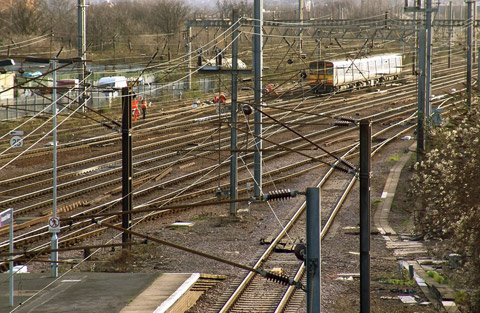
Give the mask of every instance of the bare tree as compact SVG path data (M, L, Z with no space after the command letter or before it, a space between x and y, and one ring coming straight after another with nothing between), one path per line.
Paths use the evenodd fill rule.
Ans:
M100 5L95 5L88 8L87 13L87 38L89 42L94 43L90 49L95 50L104 48L104 43L109 41L113 41L114 36L118 28L115 21L116 17L112 8L109 4L105 3Z
M137 2L124 1L120 1L111 7L115 16L116 24L117 27L116 32L123 35L132 35L144 33L148 30L148 20L146 17L148 16L154 5L153 3Z
M155 3L152 9L150 16L150 20L148 24L152 26L159 31L167 34L171 34L178 33L182 24L190 13L190 9L184 0L162 0Z
M342 17L345 18L352 18L359 15L359 7L356 1L350 0L338 0L340 1L329 0L322 5L318 5L314 8L315 12L315 16L322 17L330 16L332 18L337 19Z
M222 18L230 17L234 9L238 10L238 11L240 15L244 15L251 16L253 11L253 5L246 0L217 0L216 5L221 18L224 19Z
M23 35L41 34L45 33L49 28L44 26L43 13L41 9L41 5L37 4L42 1L35 2L30 0L16 0L10 8L10 13L12 20L12 30L17 33Z
M76 11L76 7L74 3L70 0L51 0L46 2L43 2L42 7L44 21L45 27L52 29L56 37L70 37L74 33L76 37L77 22Z

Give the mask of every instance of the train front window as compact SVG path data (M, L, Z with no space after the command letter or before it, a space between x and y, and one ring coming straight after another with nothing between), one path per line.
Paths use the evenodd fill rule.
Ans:
M310 74L319 75L323 74L323 72L322 74L324 66L323 62L311 62L310 65Z
M333 75L333 71L334 67L332 62L319 61L317 62L311 62L310 65L310 75L315 76L315 79L327 79L331 80Z
M310 74L321 75L333 75L333 64L330 62L319 61L317 62L311 62L310 65Z
M327 63L326 66L326 74L329 76L333 75L333 64L331 63Z

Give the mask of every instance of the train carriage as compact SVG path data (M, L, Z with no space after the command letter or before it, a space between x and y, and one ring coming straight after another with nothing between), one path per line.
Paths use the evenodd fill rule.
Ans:
M321 93L337 91L353 88L358 88L364 86L374 86L386 80L397 79L402 70L402 56L397 54L387 54L352 60L330 61L323 60L311 62L309 66L309 78L311 87L315 93Z

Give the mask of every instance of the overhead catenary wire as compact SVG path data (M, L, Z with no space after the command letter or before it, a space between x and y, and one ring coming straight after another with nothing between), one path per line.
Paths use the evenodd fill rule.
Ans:
M133 235L177 249L210 259L239 268L252 272L256 273L275 281L297 286L297 288L305 290L303 284L299 282L297 282L282 275L277 275L259 268L258 269L245 265L223 258L197 250L190 248L171 242L160 239L144 234L140 233L130 230L126 230L121 227L99 221L93 221L93 223L97 223L99 226L103 226L122 232L126 232ZM281 278L288 278L286 280Z
M286 125L283 124L279 121L262 110L258 109L259 108L253 108L258 111L262 114L275 121L292 132L299 136L310 143L330 156L348 167L353 170L356 171L357 169L353 167L352 166L351 164L334 155L325 149L315 143L309 139L299 133L290 127Z
M231 31L233 27L235 27L236 23L240 23L240 21L235 22L231 25L223 32L216 37L214 38L204 45L194 50L189 54L185 54L181 55L176 58L164 63L165 64L174 64L171 68L166 68L169 69L179 66L181 64L185 64L189 60L185 58L188 58L190 56L196 55L201 51L207 49L206 51L213 49L216 47L215 42L217 39L225 35L226 37L227 33L227 32ZM148 67L147 66L147 70L154 69L163 64L159 64L157 65L152 65ZM176 61L182 61L178 64L175 64L175 60ZM212 44L213 43L212 47L206 48L207 46ZM98 72L101 73L103 72Z
M154 91L166 88L173 85L177 83L198 72L201 70L201 67L200 67L196 69L190 74L188 74L172 82L166 84L160 87L154 88L153 91ZM217 53L215 57L217 57L225 51L233 42L232 40L226 47L222 49Z
M268 142L276 146L280 147L286 151L288 151L299 154L308 158L309 159L328 165L333 167L332 163L327 162L322 160L317 157L313 157L300 151L299 149L293 149L288 147L284 145L265 138L261 136L253 134L253 136L260 139ZM234 128L242 132L246 132L244 130L232 126L232 128ZM336 167L344 172L348 172L349 170L341 168ZM338 161L343 163L339 157ZM324 153L328 154L328 151Z
M77 264L76 266L72 267L73 268L69 270L60 277L35 294L28 298L24 303L31 300L34 297L53 284L54 282L63 277L68 273L70 272L75 268L81 264ZM303 288L301 284L295 284L295 282L294 280L289 282L292 284L294 284L298 287L296 288ZM88 259L89 258L85 258L79 263L83 263L84 261ZM92 252L89 257L94 254ZM18 307L14 309L14 310L18 309ZM257 271L258 273L258 270L254 270ZM120 229L123 230L123 228ZM96 250L99 251L99 249ZM257 267L256 265L255 267Z
M132 210L90 214L73 216L74 217L65 217L60 219L62 223L66 223L68 225L73 222L78 221L91 220L92 218L96 218L117 216L129 214L134 214L156 212L160 210L171 210L189 208L193 208L209 206L217 206L223 204L227 204L233 202L246 202L254 200L250 198L239 198L241 199L230 200L226 200L206 201L194 203L190 203L174 205L157 207L157 203L142 204L136 207L141 207L133 209Z
M48 39L48 37L51 37L51 34L48 34L44 35L28 39L18 42L12 42L12 44L10 44L0 45L0 49L2 48L19 49L38 43ZM13 48L12 46L13 44Z
M166 88L175 84L198 72L201 68L198 68L190 74L188 74L172 82L170 82L162 86L155 88L152 90L150 91L154 91ZM219 51L215 57L224 52L233 42L230 42L227 46ZM144 70L157 67L158 66L154 65L149 67L144 69ZM175 65L175 67L177 67L182 63ZM197 52L200 51L200 48L196 50ZM232 26L228 28L231 29L229 28L234 27ZM177 58L180 59L181 57ZM185 60L183 63L186 62ZM226 32L225 30L224 34ZM192 54L194 53L193 51Z
M132 193L137 190L141 188L146 184L151 181L153 181L158 177L160 177L164 173L170 169L165 169L163 172L150 179L149 180L144 182L133 190L132 189ZM114 205L121 202L123 198L124 197L122 197L111 204L102 210L102 212L109 209L110 208ZM174 166L184 158L186 157L196 149L192 149L187 153L179 160L176 161L170 168ZM182 189L177 195L177 196L181 194L195 184L194 182L193 184ZM204 176L206 176L214 171L216 167L214 167L211 171L200 178L197 181L201 180ZM150 204L156 200L154 199L151 200L145 204L140 205L139 207L144 206L148 204ZM160 208L165 205L169 202L174 200L176 198L174 197L167 202L163 204ZM208 136L204 141L208 140ZM137 224L130 226L132 227L136 225ZM142 218L145 218L149 216L146 216ZM125 195L128 196L130 195Z
M51 134L54 130L55 129L52 129L44 135L39 138L36 142L27 148L18 155L0 167L0 171L2 170L16 160L21 156L30 150L37 144L42 140ZM68 118L74 114L84 106L80 105L64 120L59 123L58 123L56 128L60 127ZM46 121L45 122L42 126L47 123L53 119L53 116ZM49 107L51 107L53 103L48 106ZM6 152L5 151L2 153L0 153L0 155ZM76 98L78 98L82 95L80 95ZM66 108L64 108L60 111L62 111ZM9 148L8 147L6 151L8 151Z
M43 114L51 107L53 103L51 103L45 107L39 112L22 123L13 130L17 130L42 114ZM69 110L74 110L68 106L74 102L78 102L78 99L84 94L78 95L76 99L72 99L67 96L68 92L60 96L57 100L58 103L62 98L66 98L72 101L69 104L63 107L62 111L66 109ZM120 127L120 125L115 121L110 119L101 113L85 104L85 108L86 107L92 112L105 118L110 122ZM81 111L75 110L76 113L83 115L92 120L104 126L108 126L103 121L99 121L85 114ZM26 139L32 134L48 123L52 119L49 119L39 126L23 139ZM4 152L0 152L0 156L1 155L9 151L13 147L9 147ZM0 137L1 140L6 137L10 133L6 133ZM72 87L69 91L73 90L76 87ZM45 97L46 99L51 100L50 98ZM88 76L84 79L86 79L90 76Z

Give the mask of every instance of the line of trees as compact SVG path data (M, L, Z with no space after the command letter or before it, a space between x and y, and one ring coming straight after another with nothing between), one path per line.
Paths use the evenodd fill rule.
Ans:
M88 5L86 9L87 23L87 38L88 52L116 51L117 56L130 52L138 55L145 54L149 55L158 47L166 49L164 45L172 46L173 54L184 52L186 20L197 17L208 18L229 18L233 9L237 9L243 16L253 16L253 0L216 0L216 8L208 12L208 8L191 7L189 0L146 0L140 1L118 0L112 3L106 2ZM73 57L76 53L78 33L76 0L16 0L0 2L0 47L0 54L11 48L11 54L25 54L33 52L58 51L60 46L65 47L64 57L70 51ZM306 7L304 18L320 17L343 18L356 18L363 11L356 0L328 0L312 7L311 1L305 0ZM296 1L290 2L286 4L265 2L265 19L273 18L266 12L276 12L276 18L285 19L296 19L298 15L298 5ZM47 34L52 34L51 40L45 42L43 47L32 45L23 50L15 48L16 42ZM368 3L368 15L374 14L374 9L383 12L388 6L392 7L398 0L381 1L377 0L362 0L361 4L366 8Z
M251 16L253 11L253 0L216 0L216 9L212 12L206 12L207 8L190 7L187 0L151 0L135 1L120 0L110 3L91 4L87 6L87 24L89 35L98 37L102 36L109 38L116 33L128 35L160 32L165 33L174 33L180 31L186 19L192 18L195 14L202 13L206 15L226 18L230 17L232 10L237 9L244 15ZM0 6L0 28L3 34L10 36L21 35L37 35L52 32L62 34L76 33L76 22L77 0L16 0L14 1L4 1ZM341 11L346 19L359 17L361 12L367 11L370 16L377 13L382 13L386 10L395 8L400 0L381 1L377 0L361 0L360 4L355 0L328 0L321 3L309 1L305 1L305 16L318 17L329 15L336 19ZM297 17L298 3L294 1L279 7L278 2L264 4L266 10L277 11L284 19L292 19Z
M179 33L184 26L185 22L191 15L192 11L185 0L145 0L140 2L120 1L113 3L104 3L93 5L88 5L86 9L87 23L87 40L94 50L104 46L105 42L111 42L113 37L133 37L144 34L172 34ZM78 34L77 15L77 1L67 0L16 0L0 8L0 29L3 35L0 39L0 46L8 45L20 41L24 38L53 33L57 42L68 43L75 45Z

